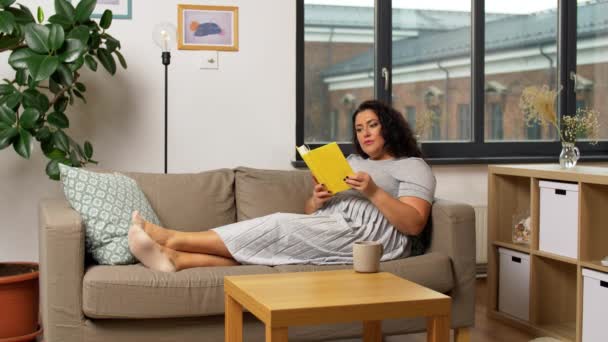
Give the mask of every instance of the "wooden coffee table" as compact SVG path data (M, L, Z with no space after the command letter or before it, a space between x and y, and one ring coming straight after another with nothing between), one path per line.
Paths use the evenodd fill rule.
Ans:
M363 321L363 341L382 341L381 321L385 319L419 317L427 317L428 341L449 341L451 298L442 294L386 272L376 273L358 273L351 270L336 271L283 273L258 275L228 276L224 278L225 304L225 340L231 342L242 341L243 327L243 308L247 309L266 325L266 341L288 341L288 326L308 325L357 321Z

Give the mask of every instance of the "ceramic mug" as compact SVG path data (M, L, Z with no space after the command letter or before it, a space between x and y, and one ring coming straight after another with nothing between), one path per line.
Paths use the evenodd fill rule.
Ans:
M379 272L379 263L383 253L383 247L381 243L374 241L358 241L353 244L353 267L356 272L369 273Z

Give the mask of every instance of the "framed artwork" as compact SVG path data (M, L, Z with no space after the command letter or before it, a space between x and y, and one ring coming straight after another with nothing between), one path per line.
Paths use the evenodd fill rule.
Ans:
M178 7L178 37L177 41L179 50L205 50L228 51L238 51L238 7L226 6L187 5L181 4Z
M113 19L132 19L132 0L97 0L97 4L91 16L93 18L101 18L103 12L107 9L111 10L113 15ZM71 0L72 4L75 6L81 1L79 0Z

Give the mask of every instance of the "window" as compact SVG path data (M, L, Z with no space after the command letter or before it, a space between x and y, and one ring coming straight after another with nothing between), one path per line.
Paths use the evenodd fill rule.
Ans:
M460 133L459 135L465 139L469 141L471 134L471 123L470 104L458 104L458 121Z
M604 51L608 31L601 29L608 16L608 0L581 1L559 0L514 0L506 2L501 0L458 0L442 2L421 2L394 0L298 0L297 35L297 144L309 144L313 148L330 141L338 141L346 154L353 152L350 122L352 113L359 103L370 98L378 98L404 110L403 116L415 127L416 118L430 111L436 116L431 128L421 136L423 153L431 163L458 163L508 161L556 161L560 149L555 128L527 124L519 107L519 99L524 88L531 85L561 88L558 101L559 115L573 114L578 106L586 105L598 109L607 108L608 66ZM594 146L579 145L584 159L608 159L608 141ZM601 119L601 137L608 140L608 112Z
M410 124L411 129L415 129L416 125L416 107L412 106L406 106L405 112L406 114L405 120Z

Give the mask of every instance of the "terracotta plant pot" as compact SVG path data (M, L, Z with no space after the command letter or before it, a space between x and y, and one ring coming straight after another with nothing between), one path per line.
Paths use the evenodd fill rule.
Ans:
M0 323L0 342L34 341L41 332L38 322L39 294L39 287L38 280L39 278L38 263L13 262L15 263L0 263L0 304Z

